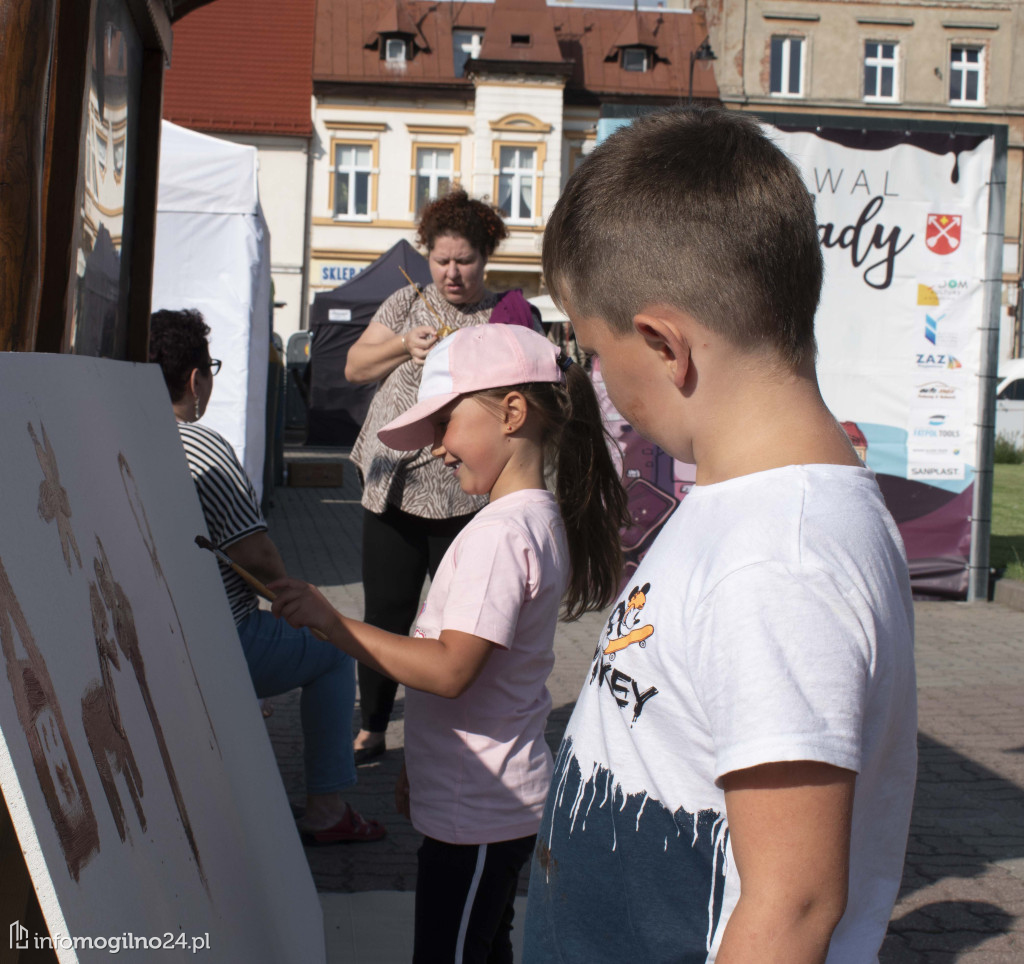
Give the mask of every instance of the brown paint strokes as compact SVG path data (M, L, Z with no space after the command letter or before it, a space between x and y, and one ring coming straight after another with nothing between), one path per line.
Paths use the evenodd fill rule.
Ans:
M175 801L184 832L188 841L201 879L208 891L208 884L186 809L147 680L131 604L121 585L113 579L111 568L101 541L97 535L98 558L94 559L94 569L100 594L104 605L109 610L113 624L113 632L117 645L133 670L152 726L171 791Z
M148 519L138 486L124 453L118 453L118 462L122 481L132 514L153 567L155 577L164 586L171 604L178 630L208 722L216 751L222 756L214 727L191 657L190 651L173 596L161 566Z
M82 698L82 722L95 764L120 838L124 842L129 836L124 811L115 782L115 774L121 774L137 815L143 833L147 825L141 802L143 790L141 775L121 720L111 668L121 670L117 647L108 634L109 623L105 606L95 583L89 581L89 592L93 629L99 659L102 681L92 681Z
M44 478L39 487L38 514L46 524L56 519L63 556L69 573L71 572L71 556L72 550L79 569L83 566L72 527L70 502L65 488L61 485L60 476L55 454L44 427L41 421L40 426L44 442L40 442L30 422L27 427L35 448L38 461L42 469Z
M3 565L0 559L0 643L19 721L26 736L39 784L51 816L71 877L77 881L82 868L100 849L98 827L78 762L45 661L37 646ZM16 651L15 639L20 640L23 656Z

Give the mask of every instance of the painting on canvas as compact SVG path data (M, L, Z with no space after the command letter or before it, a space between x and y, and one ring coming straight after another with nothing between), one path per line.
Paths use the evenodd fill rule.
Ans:
M72 355L0 354L0 643L0 782L59 960L93 960L94 954L151 949L157 939L174 960L205 950L216 960L316 962L323 959L323 928L317 895L297 836L213 557L195 546L194 537L207 533L158 368ZM16 938L38 946L37 935L19 932Z

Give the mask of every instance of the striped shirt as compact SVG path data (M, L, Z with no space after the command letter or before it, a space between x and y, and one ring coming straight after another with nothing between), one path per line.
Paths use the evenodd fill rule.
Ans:
M177 422L192 478L195 484L211 542L222 549L256 532L266 531L267 526L263 518L255 491L232 447L221 435L209 428L197 424ZM236 572L218 559L218 565L236 625L259 605L254 592Z

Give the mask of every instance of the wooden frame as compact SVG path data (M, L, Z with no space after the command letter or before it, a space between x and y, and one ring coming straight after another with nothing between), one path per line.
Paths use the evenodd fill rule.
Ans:
M0 69L0 165L13 174L7 190L0 192L0 221L12 227L5 235L0 268L0 349L58 351L70 350L70 282L76 273L75 233L83 218L78 196L84 151L83 114L89 66L88 55L98 0L1 0L0 25L8 45ZM143 48L138 88L138 125L131 196L125 195L124 218L132 227L132 256L127 270L126 335L116 355L133 360L146 360L153 264L163 71L171 46L171 7L168 0L122 0ZM112 165L117 131L108 143L108 165ZM210 0L194 0L188 10ZM120 185L123 168L115 179Z

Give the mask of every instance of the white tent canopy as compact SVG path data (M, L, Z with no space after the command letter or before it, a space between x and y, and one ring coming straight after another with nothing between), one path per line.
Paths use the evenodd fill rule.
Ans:
M265 417L271 313L270 276L270 238L257 193L257 149L190 131L164 121L162 127L152 310L198 308L211 328L210 355L223 361L203 424L219 432L231 443L261 497L266 437Z

